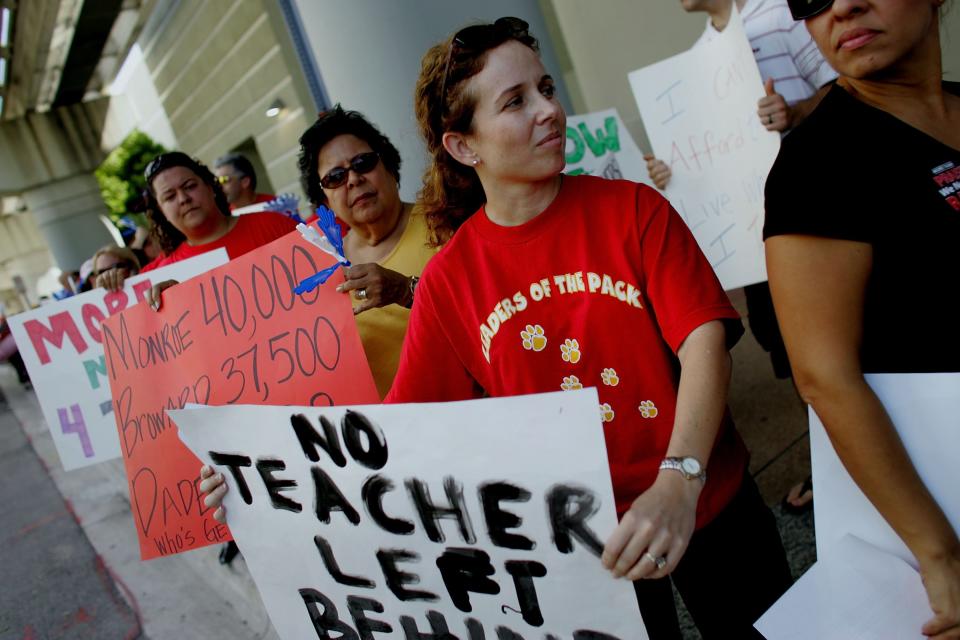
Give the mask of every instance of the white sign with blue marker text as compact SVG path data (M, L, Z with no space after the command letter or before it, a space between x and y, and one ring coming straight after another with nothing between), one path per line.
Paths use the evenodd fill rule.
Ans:
M738 12L732 11L730 22L719 36L688 51L630 73L628 77L655 155L671 167L673 175L664 193L689 226L726 291L766 280L762 232L764 217L764 184L780 147L780 136L763 128L756 111L758 100L765 95L760 74Z

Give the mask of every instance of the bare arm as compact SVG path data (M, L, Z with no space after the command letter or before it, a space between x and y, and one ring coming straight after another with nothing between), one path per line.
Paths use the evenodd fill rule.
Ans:
M766 242L767 267L775 307L799 391L820 417L838 455L853 479L918 559L934 613L945 614L946 630L960 621L960 544L951 526L917 474L885 410L862 376L859 351L861 345L865 291L872 264L872 247L864 243L804 236L777 236Z
M688 480L676 471L660 471L653 485L636 499L606 544L602 557L603 564L617 576L625 576L632 581L641 578L658 578L669 574L683 556L695 526L697 504L703 484L700 480ZM724 413L731 369L730 357L725 344L725 329L721 321L710 321L698 327L688 335L678 350L681 369L675 419L667 456L693 456L705 465L712 450ZM647 552L653 557L666 557L666 565L660 570L646 557Z

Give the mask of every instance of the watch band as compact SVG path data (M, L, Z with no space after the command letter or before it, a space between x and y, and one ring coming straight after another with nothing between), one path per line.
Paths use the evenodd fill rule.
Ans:
M659 469L675 470L682 474L686 480L698 479L704 482L706 481L706 471L702 464L694 457L688 456L686 457L667 457L662 460L660 464Z

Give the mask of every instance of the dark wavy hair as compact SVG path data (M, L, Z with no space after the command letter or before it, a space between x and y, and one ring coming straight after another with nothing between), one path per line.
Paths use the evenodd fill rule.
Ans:
M213 190L215 202L219 211L226 217L231 216L229 205L221 186L207 166L183 152L176 151L161 154L153 159L146 167L144 173L146 184L144 195L147 216L150 223L150 235L157 241L165 255L171 253L185 240L185 236L166 219L157 201L153 186L154 179L164 170L180 166L190 170Z
M486 196L475 170L456 161L443 146L443 134L448 131L470 133L477 99L465 90L466 82L483 69L489 51L511 40L516 41L539 53L538 40L524 30L519 32L499 28L496 22L462 29L446 40L430 48L422 59L421 70L415 89L415 115L431 161L424 173L423 186L418 195L417 208L425 217L430 233L430 241L433 246L443 245L467 219L486 202ZM457 41L459 33L487 26L489 33L479 39L479 45L466 48Z
M399 184L400 176L401 157L398 150L383 133L358 111L344 110L338 103L334 108L320 114L316 122L303 133L299 140L301 147L298 162L301 182L305 192L314 207L326 204L327 198L320 183L318 168L319 155L323 147L336 137L346 134L352 135L366 142L379 156L384 166Z

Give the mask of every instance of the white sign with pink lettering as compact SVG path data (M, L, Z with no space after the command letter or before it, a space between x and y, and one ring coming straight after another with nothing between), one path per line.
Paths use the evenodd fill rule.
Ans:
M100 326L103 320L142 300L153 285L166 280L184 281L226 263L229 259L223 248L128 279L122 291L111 293L103 289L97 289L10 317L10 327L30 376L63 467L68 471L119 457L120 449L102 344ZM178 348L172 336L156 336L155 340L135 346L145 357L161 359Z

